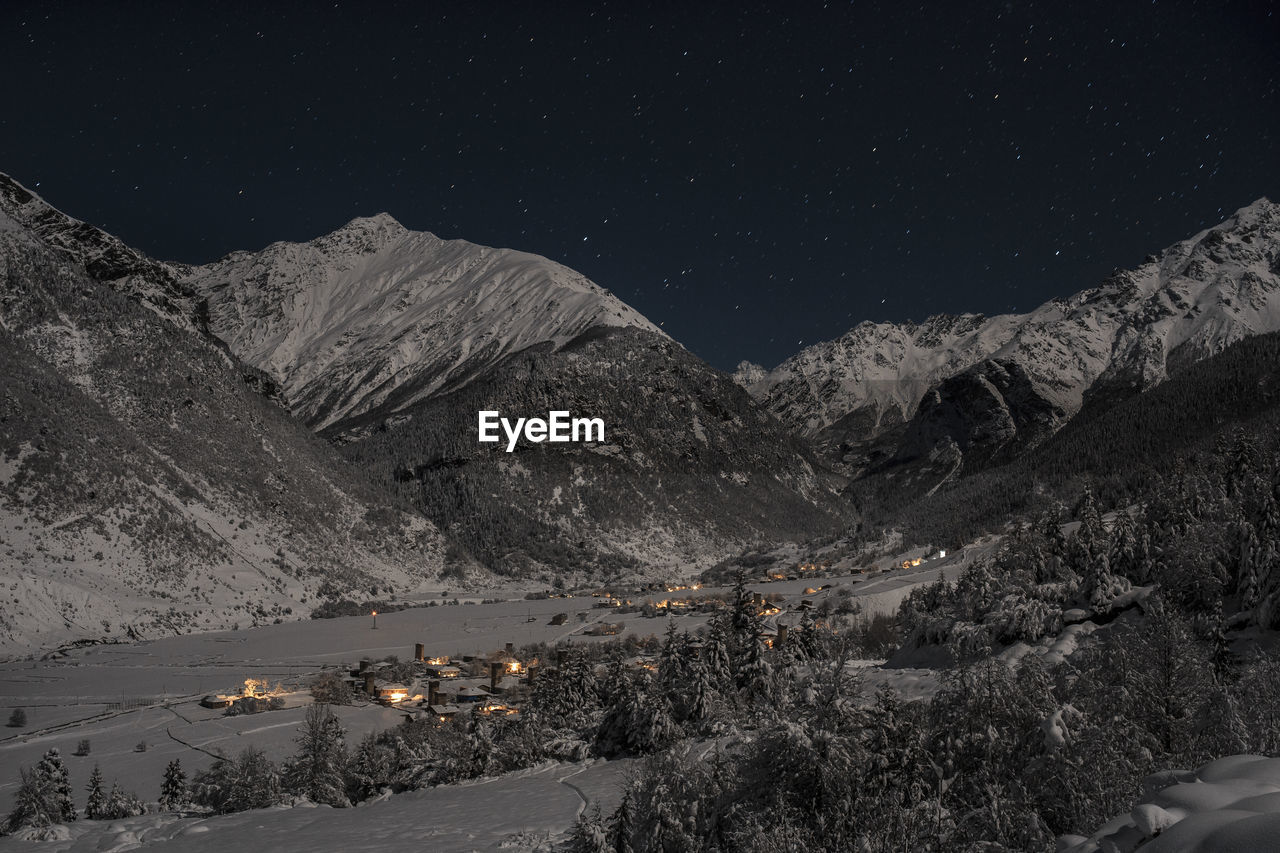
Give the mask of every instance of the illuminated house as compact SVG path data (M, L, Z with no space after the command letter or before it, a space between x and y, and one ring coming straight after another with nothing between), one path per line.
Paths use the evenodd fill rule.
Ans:
M426 673L432 677L441 679L452 678L458 678L461 674L461 668L448 663L446 658L446 663L442 664L429 663L425 668Z
M781 608L775 603L769 600L764 595L752 593L752 602L756 609L757 616L764 617L775 615L780 612Z
M201 705L208 708L225 708L242 699L263 699L278 695L282 692L279 685L272 691L266 681L250 678L245 680L238 694L217 694L205 696L201 701Z
M440 722L444 722L460 713L462 709L458 705L451 703L439 703L429 705L427 709L431 715L435 716Z
M489 698L477 704L473 709L473 713L480 714L486 716L508 716L518 714L518 710L514 708L502 701L494 698Z
M376 699L380 702L387 704L395 704L403 701L409 697L409 686L399 683L381 683L376 686Z

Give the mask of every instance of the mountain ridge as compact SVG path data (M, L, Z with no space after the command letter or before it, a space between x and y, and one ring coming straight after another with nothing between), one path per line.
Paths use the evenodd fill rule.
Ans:
M1043 439L1080 411L1088 395L1149 389L1179 367L1220 351L1243 337L1280 329L1280 206L1263 197L1219 223L1152 255L1134 270L1113 272L1101 285L1049 301L1022 315L938 315L920 323L862 323L838 339L807 347L769 372L746 363L734 378L786 423L835 450L865 443L892 431L903 445L887 455L901 459L983 445L990 452Z
M328 594L366 596L370 587L407 594L437 579L443 567L444 539L429 521L382 490L329 446L244 382L244 367L195 328L170 321L141 299L93 277L61 248L48 246L29 231L0 232L0 358L5 383L0 398L0 565L4 566L7 605L0 609L0 653L15 653L80 641L150 637L196 630L215 630L304 616Z
M235 252L214 263L184 270L181 283L207 300L211 329L241 358L277 379L291 408L312 427L333 435L342 434L344 423L376 411L388 417L417 402L458 387L513 352L549 341L562 346L594 326L633 326L662 334L657 327L599 285L558 263L531 253L492 248L407 229L386 213L354 219L333 232L304 243L277 242L257 252Z

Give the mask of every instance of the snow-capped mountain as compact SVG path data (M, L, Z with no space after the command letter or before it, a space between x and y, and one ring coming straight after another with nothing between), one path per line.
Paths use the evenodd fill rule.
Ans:
M102 615L118 632L120 616L132 610L158 620L147 602L122 605L125 588L153 589L177 603L173 625L197 625L172 587L207 569L217 592L236 561L270 586L268 615L309 610L320 584L339 595L353 584L403 591L444 568L460 576L480 567L549 584L564 573L681 572L704 566L763 537L828 533L849 523L853 513L837 491L844 482L727 376L699 361L623 302L579 274L542 257L411 232L386 215L362 219L306 244L280 243L201 267L155 262L106 233L66 216L10 180L0 202L0 236L9 248L6 290L0 296L0 343L7 349L6 383L53 382L54 398L26 401L52 424L60 406L82 425L58 452L89 473L123 464L117 487L83 500L71 469L45 472L41 420L9 414L0 431L12 468L0 468L0 510L13 509L13 530L24 527L84 559L90 582L31 594L74 619ZM607 439L597 446L523 446L514 454L476 442L476 411L482 407L526 417L561 408L607 421ZM107 514L142 534L133 540L109 533L111 548L64 530L66 518ZM25 526L15 500L32 483L48 506ZM193 551L183 562L153 529L159 520ZM164 584L130 582L138 564L163 567ZM236 613L209 598L205 615L221 626ZM23 637L33 626L0 621L0 640ZM56 563L29 573L36 587L61 569ZM101 607L67 603L84 588ZM312 430L343 442L341 451L307 435ZM193 585L204 604L207 583Z
M7 178L0 194L0 576L4 576L5 604L0 607L0 655L56 646L70 641L149 636L303 617L328 594L366 598L373 587L388 595L405 594L437 579L443 566L444 539L430 521L392 497L263 395L252 371L189 320L166 268L93 227L64 216Z
M275 378L291 411L321 434L343 441L348 458L402 492L478 561L497 572L549 578L562 570L683 569L717 558L785 528L817 534L847 524L848 508L835 492L841 482L729 378L699 361L633 309L575 271L540 256L412 232L386 214L360 219L308 243L277 243L258 253L241 252L183 274L183 284L204 297L209 326L236 355ZM476 418L479 408L532 417L556 408L605 419L608 437L604 446L525 447L513 454L477 444Z
M959 316L937 315L921 323L863 322L837 340L811 345L772 370L742 361L733 377L783 420L806 434L815 434L854 411L867 413L867 424L872 431L908 418L926 391L941 380L955 374L997 351L1013 336L1019 317L1007 316L992 318L968 314Z
M1172 246L1134 270L1115 273L1101 285L1019 315L934 317L922 324L863 323L838 340L810 346L768 373L746 364L735 377L773 412L801 431L832 443L857 444L893 428L902 429L898 459L932 453L948 443L963 451L979 445L988 450L1039 440L1057 429L1096 396L1145 390L1185 365L1219 352L1244 337L1280 329L1280 206L1262 198L1219 225Z
M406 229L388 214L356 219L332 233L306 243L276 243L259 252L236 252L213 264L188 270L182 284L206 298L209 326L239 358L266 371L279 382L290 409L317 430L338 435L353 420L373 413L386 418L432 396L454 390L516 352L537 345L562 346L591 328L630 326L661 334L649 321L604 289L574 271L540 256L506 249L495 249Z

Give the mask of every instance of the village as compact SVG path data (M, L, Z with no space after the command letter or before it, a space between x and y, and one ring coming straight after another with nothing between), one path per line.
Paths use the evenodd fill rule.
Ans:
M488 716L517 716L543 668L559 661L544 662L539 656L547 650L517 649L513 641L490 653L428 656L423 641L415 643L411 660L402 661L395 655L379 660L363 659L353 668L322 673L312 684L312 693L317 702L335 697L372 703L401 712L407 718L446 722L461 714ZM783 648L789 632L817 610L812 599L802 598L789 605L781 594L750 593L751 603L760 622L759 639L766 648ZM702 598L650 597L638 606L601 589L592 593L598 608L615 608L641 613L643 617L674 616L686 613L712 613L727 606L722 594L708 594ZM272 710L284 707L278 686L273 694L260 682L249 679L239 694L212 694L200 702L206 708L226 708L228 713L247 701L254 710ZM623 660L627 668L654 671L658 663L653 642L636 643L636 653ZM614 637L625 631L625 624L596 621L582 631L584 637ZM663 585L668 593L699 590L699 585ZM551 623L563 624L562 613L552 616Z
M518 716L542 669L557 662L539 659L547 650L517 649L513 641L487 653L428 656L425 643L417 642L411 660L402 663L396 655L382 660L362 659L356 667L341 672L344 694L398 710L410 719L432 719L443 723L461 714L488 716ZM831 562L801 561L785 569L771 569L751 581L751 586L810 580L815 583L784 592L749 592L760 627L759 640L766 649L784 649L789 633L807 619L819 619L832 612L851 613L856 607L851 586L837 583L818 583L817 579L844 576L832 570ZM616 615L635 614L644 619L701 615L705 617L729 606L730 597L728 588L708 588L698 582L651 583L632 588L603 588L577 592L544 592L531 597L546 601L591 597L593 610L604 610ZM858 568L853 578L921 567L946 559L945 549L931 553L886 561L884 565ZM577 612L582 638L609 638L628 633L626 623L597 618L588 621L586 611ZM628 668L655 670L656 652L638 645L636 653L623 661ZM569 611L556 612L546 624L559 627L570 623ZM370 613L375 627L377 613Z
M281 623L243 631L183 635L129 644L107 644L59 651L44 660L0 661L0 677L6 685L5 714L22 708L28 725L0 732L0 762L12 767L33 765L51 747L63 751L74 789L83 790L93 766L99 762L149 801L157 798L166 763L178 759L189 774L209 768L220 757L254 747L275 761L291 754L308 710L320 701L332 708L352 745L409 721L441 727L478 721L517 723L540 677L550 677L562 652L603 643L618 644L623 667L653 672L663 634L672 626L699 644L711 617L733 599L733 587L701 578L557 591L485 590L484 599L452 596L459 604ZM958 571L964 559L930 560L915 552L864 570L792 556L780 578L759 567L747 584L763 647L785 648L799 625L835 612L890 613L911 587ZM569 809L569 817L524 815L523 820L571 821L578 796L551 778L525 782ZM601 786L591 797L608 807L614 788L602 767ZM0 798L12 797L18 777L0 778ZM590 655L602 676L603 656ZM919 558L922 563L904 570L901 563ZM876 677L902 679L904 674L885 673Z

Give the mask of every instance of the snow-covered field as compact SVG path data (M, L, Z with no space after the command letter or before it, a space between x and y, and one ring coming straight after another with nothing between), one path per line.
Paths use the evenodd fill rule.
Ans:
M620 780L630 760L569 765L555 764L503 776L389 796L348 810L307 805L299 808L281 807L199 819L182 819L166 813L115 821L79 821L69 826L69 839L49 842L33 842L0 837L0 851L117 851L141 846L158 851L222 851L250 837L255 848L280 851L435 851L439 853L478 850L549 850L552 842L561 839L582 809L598 804L604 814L616 807Z

